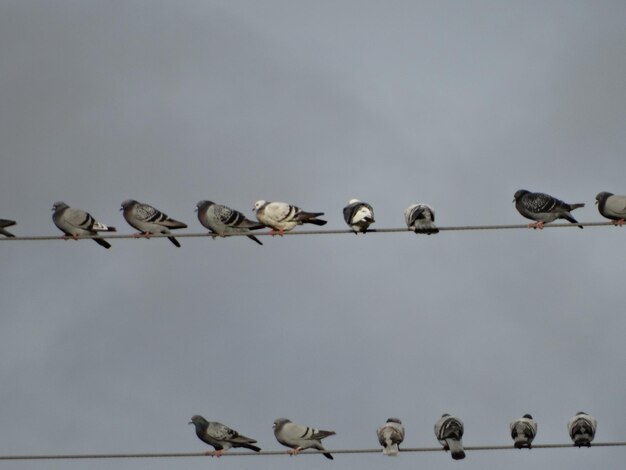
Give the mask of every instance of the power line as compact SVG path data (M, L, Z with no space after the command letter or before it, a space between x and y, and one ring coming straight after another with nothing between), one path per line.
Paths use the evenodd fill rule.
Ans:
M116 459L139 458L174 458L205 457L209 455L205 452L173 452L169 453L129 453L95 454L59 454L37 455L0 455L0 461L5 460L66 460L89 459ZM327 453L336 454L377 454L382 452L380 448L367 448L365 449L327 449L323 451L313 450L307 450L300 453L300 455L311 455ZM223 453L222 457L267 456L288 456L287 451L239 452ZM518 449L511 445L480 445L478 446L464 446L464 451L486 451L511 450L526 451L526 449ZM440 447L426 447L404 448L400 449L400 453L437 452L442 452L444 448ZM577 448L571 443L555 444L532 444L532 450L543 449ZM600 442L598 443L591 443L590 447L626 447L626 442Z

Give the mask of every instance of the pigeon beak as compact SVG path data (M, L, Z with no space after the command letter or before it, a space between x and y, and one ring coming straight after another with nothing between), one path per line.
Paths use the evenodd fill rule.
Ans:
M595 202L596 206L597 205L599 201L597 199Z
M193 422L191 421L189 422L187 423L189 424L193 424Z

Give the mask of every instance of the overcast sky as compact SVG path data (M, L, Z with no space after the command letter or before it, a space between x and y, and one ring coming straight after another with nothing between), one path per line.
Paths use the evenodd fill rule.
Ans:
M513 192L522 188L549 193L571 203L587 203L573 214L583 222L603 220L592 203L600 190L626 194L626 4L622 1L174 1L57 1L1 0L0 15L0 217L17 220L16 235L56 235L50 208L57 199L84 210L123 233L132 233L118 209L128 197L147 202L202 232L193 208L206 198L253 215L251 208L257 199L287 201L308 210L326 212L327 228L346 229L340 210L355 196L374 205L377 228L401 227L405 207L419 200L433 205L441 226L526 223L512 205ZM446 411L465 420L465 445L510 444L509 421L530 412L540 424L536 443L567 443L566 422L580 409L598 418L597 441L626 441L626 374L624 292L626 228L592 227L578 229L448 232L429 237L408 233L263 238L264 247L241 237L228 239L182 238L179 250L166 240L113 240L109 251L90 241L0 242L0 400L0 454L194 452L209 450L186 424L194 413L222 422L257 440L264 450L280 450L270 427L277 417L338 432L324 442L329 449L376 447L375 429L392 415L406 423L405 447L436 445L432 424ZM316 469L521 468L623 467L625 448L471 452L459 463L442 453L405 454L394 460L378 455L337 455L333 463L320 456L114 461L0 462L1 469L206 469L208 464L228 468Z

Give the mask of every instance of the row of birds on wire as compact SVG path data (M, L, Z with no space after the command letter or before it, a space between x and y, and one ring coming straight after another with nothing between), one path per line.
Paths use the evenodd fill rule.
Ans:
M218 457L231 448L245 448L258 452L262 449L255 445L257 441L241 434L220 422L210 421L199 415L194 415L189 423L194 425L196 434L200 440L211 446L216 450L207 452L207 455ZM307 448L321 451L325 457L332 460L333 456L321 444L322 439L337 434L333 431L322 430L292 422L284 417L274 420L273 429L276 440L281 444L289 448L289 455L296 455ZM445 412L433 427L436 438L446 451L450 451L451 457L456 460L466 458L462 440L464 432L464 425L461 419ZM389 418L376 432L383 454L389 456L397 456L405 436L405 430L400 418ZM595 436L597 422L595 418L585 412L579 412L567 422L568 434L576 447L590 446ZM537 423L529 413L510 422L510 432L516 448L532 448L532 443L537 433Z
M272 235L284 233L304 224L324 225L328 222L322 219L324 212L309 212L289 203L259 200L253 206L257 221L250 220L242 213L227 206L204 200L196 204L197 215L200 223L212 233L222 237L243 234L257 243L263 245L251 231L270 227ZM523 217L534 221L528 228L542 229L544 225L558 219L564 219L574 224L579 224L570 212L584 206L584 203L570 204L544 193L519 190L514 195L515 207ZM187 228L186 224L174 219L150 205L130 199L123 202L120 208L127 223L138 231L134 236L148 238L153 234L164 234L175 246L180 247L178 240L171 234L171 230ZM64 234L65 238L72 237L76 239L83 236L93 237L102 232L116 232L116 228L99 222L86 211L71 207L63 202L54 202L52 221ZM404 215L406 226L415 233L434 234L439 231L435 224L435 211L429 204L415 203L406 208ZM368 203L352 198L343 209L344 220L354 233L365 233L375 221L373 207ZM596 197L599 212L617 225L623 225L626 214L626 197L606 192L599 192ZM8 237L15 236L5 229L17 223L12 220L0 219L0 233ZM107 249L111 246L104 238L96 237L95 242Z

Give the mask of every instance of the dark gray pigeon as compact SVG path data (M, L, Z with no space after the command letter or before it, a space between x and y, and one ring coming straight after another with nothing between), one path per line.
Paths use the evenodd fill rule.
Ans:
M582 230L583 226L579 224L577 220L573 218L570 212L575 209L586 206L584 203L568 204L547 194L541 193L532 193L526 190L518 190L514 196L515 207L521 215L528 219L537 221L528 225L529 228L535 228L542 229L545 223L549 223L560 218L567 220L573 224L577 224Z
M66 203L58 201L53 204L52 210L54 211L52 218L55 225L64 233L66 238L71 235L75 240L79 236L93 236L98 234L98 232L116 232L116 227L107 226L99 222L92 216L88 213L82 210L69 207ZM112 246L107 241L101 238L93 238L94 242L108 249Z
M194 424L196 434L200 440L214 447L215 451L210 451L206 454L218 457L231 448L238 448L243 447L258 452L262 449L254 445L257 441L242 435L225 425L218 422L210 422L199 415L194 415L188 424Z
M397 456L399 453L399 445L403 442L405 434L405 430L400 419L396 418L388 418L386 423L377 429L377 435L380 445L383 446L383 454L389 456Z
M452 458L456 460L465 459L465 454L462 442L462 438L464 431L464 427L463 423L459 418L450 415L446 413L435 423L434 430L436 437L443 446L445 450L450 450Z
M626 196L615 195L609 192L601 192L596 195L596 202L599 212L605 217L611 220L613 220L615 225L623 226L626 216Z
M196 209L200 223L211 231L223 237L232 234L248 233L252 230L260 229L266 227L263 224L249 220L240 212L223 205L216 204L213 202L204 200L197 203ZM262 243L253 235L246 236L262 246Z
M298 225L308 223L320 226L325 225L327 221L317 218L325 213L318 213L306 212L296 206L282 202L269 202L262 200L255 202L254 209L258 221L272 229L272 235L277 231L279 235L283 235L284 231L290 231Z
M289 420L284 418L275 419L273 426L274 430L274 434L278 442L287 447L293 449L287 452L291 455L297 455L300 451L310 448L325 451L321 443L322 439L337 434L333 431L326 431L313 428L293 423ZM332 460L333 456L329 453L323 453L325 457Z
M187 225L171 218L150 205L141 203L135 200L130 199L123 202L121 208L125 220L134 228L141 232L137 236L143 236L148 239L151 234L170 234L170 229L178 229L187 228ZM175 237L169 235L168 239L177 247L181 246Z
M343 209L344 220L356 234L360 233L365 233L371 224L375 222L373 209L371 205L365 202L363 202L357 199L351 199Z
M591 443L595 436L597 425L596 419L584 412L578 412L568 423L567 428L574 445L579 447L584 446L590 447Z
M16 225L16 222L11 220L5 219L0 219L0 234L1 234L7 237L14 237L16 236L4 229L6 227Z
M409 206L404 213L406 226L416 233L435 234L439 232L439 229L434 225L435 217L435 213L433 208L427 204L417 203Z
M531 444L537 433L537 424L530 414L526 414L521 418L519 418L510 423L510 427L511 435L514 441L514 446L519 449L524 448L531 448Z

